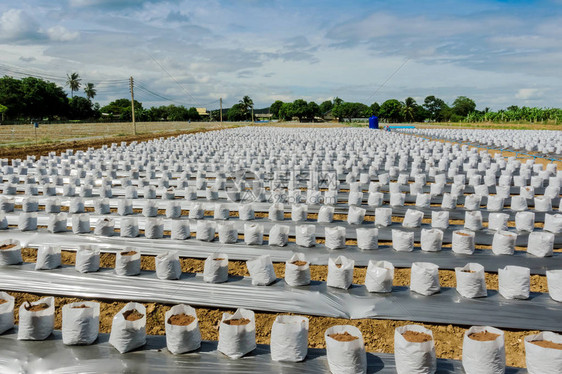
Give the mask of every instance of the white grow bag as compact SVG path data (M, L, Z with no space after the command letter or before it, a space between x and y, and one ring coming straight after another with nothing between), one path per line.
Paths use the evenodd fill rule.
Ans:
M326 343L326 351L330 372L334 374L359 374L366 373L367 369L367 361L363 338L362 334L357 327L348 325L337 325L331 327L326 330L324 335ZM343 333L347 333L358 338L350 341L338 341L330 337L330 335Z
M233 314L227 313L223 313L219 329L219 341L217 349L220 352L233 359L238 359L256 348L255 333L255 321L254 312L246 309L239 309ZM245 325L229 325L226 321L233 319L241 319L243 318L248 319L249 323Z
M542 347L531 342L545 340L555 343L562 344L562 335L549 331L545 331L535 335L529 335L524 338L525 351L526 355L526 363L528 374L557 374L562 373L562 350Z
M303 361L307 355L308 345L308 335L309 321L307 317L299 316L281 315L276 317L271 330L271 340L270 347L272 360L276 361L297 362Z
M113 318L109 342L113 346L121 353L125 353L142 346L146 343L146 309L144 305L134 302L130 302L123 307ZM143 315L140 319L133 321L125 320L124 313L132 310L136 310Z
M304 286L310 284L311 277L310 272L310 264L306 257L303 253L296 253L291 256L291 258L285 262L285 281L288 285L293 286ZM306 262L303 264L299 263L301 262Z
M91 344L97 339L99 331L99 324L100 304L96 302L75 302L67 304L62 307L62 340L65 345L87 345Z
M498 271L499 288L498 288L500 295L507 299L528 299L530 292L530 269L526 267L514 266L507 266L504 268L499 268Z
M165 312L165 320L166 342L168 350L173 354L179 354L189 352L198 349L201 345L201 335L199 327L197 315L195 309L188 305L181 304L173 306L169 311ZM192 316L194 319L189 325L175 325L170 323L170 319L173 315L184 314L188 316Z
M394 351L397 374L431 374L436 372L436 361L435 346L432 331L422 326L416 325L408 325L395 328L394 341ZM427 334L431 336L431 340L419 343L415 342L410 342L405 339L402 334L408 331L412 331Z
M368 291L368 292L385 293L391 292L393 283L394 275L394 268L393 264L387 261L379 261L369 260L368 266L366 272L365 285Z
M505 371L505 353L504 334L501 330L488 326L473 326L465 332L463 340L462 363L466 374L503 374ZM478 341L470 338L469 336L474 333L484 332L485 331L499 335L494 340L488 341Z
M487 296L487 288L485 280L485 275L484 268L482 265L475 263L469 263L463 267L455 267L456 285L457 292L463 297L468 298L475 298Z

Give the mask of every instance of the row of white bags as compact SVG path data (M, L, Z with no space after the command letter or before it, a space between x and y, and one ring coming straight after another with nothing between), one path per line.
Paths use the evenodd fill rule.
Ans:
M507 266L502 269L498 269L499 281L499 292L505 299L528 299L530 294L530 268L515 266ZM484 269L482 265L475 263L470 263L462 267L455 268L457 284L457 290L461 296L468 298L487 297L487 292ZM411 268L410 289L414 292L427 296L437 293L440 289L438 266L427 262L413 262ZM364 284L369 292L387 293L392 291L392 287L394 275L394 267L391 262L370 260L368 265ZM339 255L336 259L330 258L328 264L327 286L348 290L353 281L354 261ZM285 263L285 282L292 286L302 286L310 283L310 273L309 264L303 254L295 254ZM268 285L277 279L270 257L266 255L247 261L247 266L254 285ZM548 270L546 273L549 291L551 298L562 303L562 270Z
M505 347L503 331L489 326L473 326L464 333L462 364L467 374L499 374L505 372ZM434 342L432 331L418 325L408 325L395 328L394 349L397 373L434 373L437 367ZM341 325L328 328L325 332L326 351L331 373L365 373L367 368L365 347L361 331L354 326ZM271 332L271 356L273 360L297 362L305 359L308 348L308 317L280 315L275 319ZM254 312L240 308L234 314L224 313L219 328L218 351L234 359L238 359L254 350L256 346L256 328ZM63 343L69 345L90 345L97 339L99 328L99 317L100 305L95 302L74 302L62 307L62 331ZM201 343L201 335L195 310L189 306L181 304L173 307L165 314L166 342L168 350L175 355L199 349ZM124 353L143 346L146 342L146 308L140 303L130 302L114 316L109 341L119 352ZM44 340L52 333L54 326L54 297L46 297L35 302L22 304L19 310L20 320L18 334L19 340ZM562 351L534 343L539 341L562 344L562 336L551 331L525 337L527 369L530 374L553 374L562 371ZM13 327L14 298L1 291L0 297L7 302L0 305L0 334ZM173 323L172 316L184 318L182 323Z
M164 224L161 217L147 217L144 232L145 237L152 239L163 238ZM531 212L518 212L515 216L515 226L517 231L534 231L535 215ZM54 233L67 231L68 219L66 213L50 214L47 226L49 231ZM490 213L488 217L488 230L507 231L509 217L508 213ZM122 217L120 223L120 235L124 237L135 237L139 235L137 217ZM89 215L85 213L71 216L72 231L77 234L90 232L90 222ZM464 225L468 230L477 231L483 229L483 219L481 211L466 211ZM18 217L18 228L22 231L37 231L37 213L20 213ZM562 233L562 214L546 214L543 230L555 234ZM408 208L403 219L402 226L408 228L416 228L421 226L424 212ZM105 236L113 236L115 223L111 217L98 219L93 234ZM392 208L375 208L375 225L386 227L392 225ZM431 224L433 228L447 229L449 225L449 211L433 211L431 217ZM215 223L201 220L204 216L203 208L197 206L190 210L189 219L200 219L197 223L198 230L211 230ZM351 206L349 211L347 220L348 224L362 224L367 210ZM332 222L334 212L332 207L322 207L319 212L317 223ZM174 234L177 231L186 231L189 226L189 221L172 221L172 238L183 239ZM270 209L270 219L274 221L282 221L284 209L274 204ZM229 216L228 209L222 206L215 211L215 218L221 220ZM0 216L0 229L8 228L5 216ZM246 224L245 231L254 229L259 224ZM340 235L335 231L330 231L326 228L326 235ZM254 215L244 210L244 219ZM210 240L203 238L203 233L200 240Z
M554 242L555 236L549 232L541 232L537 231L530 233L526 252L537 257L547 257L553 255ZM492 244L492 252L496 255L513 255L515 251L515 246L517 237L516 233L503 229L494 233ZM452 232L452 245L451 249L455 253L469 255L473 254L475 250L475 232L468 230L458 230ZM436 252L441 251L444 233L441 229L422 229L420 240L421 250L427 252ZM395 250L401 252L414 251L414 231L403 231L396 229L392 229L392 245Z
M473 326L464 332L462 356L462 364L466 374L503 374L506 368L505 359L504 331L488 326ZM404 374L417 373L428 374L435 373L437 368L434 342L432 331L418 325L406 325L395 329L394 347L397 374ZM551 332L543 332L525 337L525 344L527 371L531 374L554 374L562 372L562 350L554 348L549 348L533 343L538 341L562 344L562 335Z
M319 205L328 207L345 202L350 208L364 206L373 208L385 206L386 202L392 207L399 207L405 205L407 194L398 192L391 192L387 201L383 192L371 192L367 194L367 200L365 206L363 192L351 192L347 198L339 198L336 191L308 191L306 197L293 191L275 190L268 195L263 191L257 193L251 190L246 191L230 190L227 193L227 200L233 202L245 201L268 202L274 205L277 211L284 205L275 205L288 203L292 205L292 219L297 221L306 219L308 205ZM537 212L544 212L548 213L554 211L553 196L538 196L529 198L522 195L509 196L507 191L507 196L493 195L487 195L486 209L492 212L505 210L505 199L510 198L510 209L514 211L525 211L529 210L528 200L532 198L534 203L532 209ZM23 197L20 205L23 212L38 212L43 205L43 210L48 213L59 213L61 209L61 204L58 197L49 197L39 205L39 200L35 197ZM174 197L174 192L168 190L164 198L167 202L165 215L169 218L177 218L181 213L180 201L193 201L197 201L197 190L187 190L180 200ZM94 199L93 208L97 214L109 214L109 198L113 198L113 194L102 194ZM465 195L463 206L465 210L481 210L483 195L477 194ZM123 215L133 214L133 197L117 198L117 214ZM441 208L446 209L456 209L458 197L463 193L458 191L454 193L444 193L441 198ZM149 217L157 215L158 205L156 198L156 191L144 203L142 210L143 215ZM69 214L84 213L86 209L84 197L71 197L68 206ZM415 206L419 208L429 208L432 203L433 195L423 193L415 194ZM14 211L15 204L13 199L5 196L0 196L0 212L8 213ZM220 210L222 206L218 202L214 210ZM212 201L219 200L218 196L206 199ZM202 206L196 204L190 210ZM222 218L217 219L227 219L228 215ZM271 219L276 216L270 214ZM559 204L558 211L562 208Z
M340 175L346 170L352 170L355 174L359 164L364 168L371 163L371 170L378 170L381 166L381 160L376 158L373 159L368 157L359 162L348 160L345 166L337 162L331 162L323 163L323 168L328 169L337 170ZM387 162L383 167L393 175L393 169L398 170L406 170L410 164L414 170L420 168L423 161L422 156L412 162L401 159L398 166L394 166L396 162L390 157ZM435 165L435 161L427 157L425 169L431 174L436 172L433 170L444 171L448 170L458 171L461 162L451 162L449 166L446 162L439 162L439 169L430 165ZM92 173L102 175L102 169L105 173L112 178L116 178L115 170L122 170L132 167L126 164L121 167L113 165L105 165L97 168L89 166L86 169ZM82 165L77 165L77 169L73 170L63 167L55 168L51 168L45 174L57 175L59 172L64 175L70 175L81 171L80 166ZM482 169L487 168L486 171L493 170L492 166L506 166L497 160L497 163L489 159L481 164L472 163L468 163L469 167L478 167L478 170L484 171L479 168L482 164ZM224 161L222 161L212 164L198 164L198 173L206 168L225 170L232 170L224 167ZM166 168L166 164L162 167L154 165L147 165L146 169L142 165L134 163L137 160L131 160L133 166L147 171L147 173L151 173L156 170ZM257 172L261 170L268 172L271 168L269 164L264 163L265 167L255 164L251 166L252 171ZM306 168L306 164L302 163L298 165L293 162L292 169L303 170ZM245 161L239 160L237 164L232 164L232 166L237 166L241 168L249 168ZM178 170L187 168L177 164L174 164L173 168ZM533 167L532 171L542 176L544 172L541 174L542 170L537 170ZM547 177L554 174L551 170L547 170L545 176ZM131 176L136 176L137 171L131 169ZM516 170L518 164L507 164ZM512 169L506 169L506 171L511 173ZM153 177L153 175L145 174L148 177ZM82 175L85 173L77 173ZM312 164L314 166L314 159Z
M90 198L95 196L103 198L115 197L119 195L127 199L138 199L140 195L145 199L155 199L159 197L164 200L173 200L180 197L186 200L196 200L198 195L202 195L208 200L219 200L219 191L225 190L227 199L234 201L240 200L246 192L252 192L255 198L264 201L267 195L266 181L253 179L250 184L243 179L233 182L232 186L227 187L227 178L217 176L210 185L206 179L198 179L194 182L184 179L170 180L164 177L151 180L139 179L134 182L126 178L119 180L103 178L100 185L93 179L70 179L66 184L61 176L52 183L42 177L38 185L32 176L22 184L6 182L1 185L3 197L13 196L22 191L33 202L34 196L54 196ZM371 177L367 174L360 174L367 177L366 183L358 182L349 182L348 191L344 191L335 176L329 173L318 175L320 182L308 180L306 184L300 181L308 176L299 175L288 178L272 179L267 183L271 199L290 200L295 203L311 200L317 204L323 201L327 204L335 204L339 199L347 201L349 205L361 205L364 198L364 190L369 194L386 192L393 193L408 193L417 198L416 202L420 205L434 197L448 194L457 198L464 194L467 183L465 174L453 174L453 183L449 184L445 174L435 175L435 182L429 184L430 190L428 194L423 192L426 182L426 174L417 174L414 169L410 174L399 174L393 183L389 174L378 174L378 182L368 181ZM552 199L559 197L562 184L562 177L550 177L549 182L542 195L535 196L535 189L543 188L544 181L539 177L531 177L531 186L522 175L513 177L514 187L519 187L519 195L514 195L517 205L527 205L526 201L520 202L519 198L536 199L533 204L542 211L552 209ZM483 180L480 174L469 175L468 185L474 188L473 194L467 196L476 196L508 199L511 195L511 176L502 175L496 185L496 175L486 175ZM490 194L490 187L495 189L495 194ZM328 188L322 194L319 188ZM301 191L302 186L306 186L306 192ZM414 177L415 183L408 183ZM114 189L118 184L122 187ZM498 205L499 201L492 204Z
M508 266L498 270L499 280L499 294L508 299L528 299L530 290L530 268L516 266ZM484 267L475 263L470 263L462 267L455 268L457 283L457 291L464 297L480 297L487 296ZM410 290L423 295L430 295L440 291L438 265L426 262L412 262ZM394 274L394 267L390 262L369 260L364 284L369 292L391 292ZM353 281L354 261L342 256L328 260L327 286L345 289L350 287ZM295 253L285 264L285 282L291 286L304 286L310 283L310 264L303 253ZM253 285L263 286L271 284L277 279L271 259L269 255L263 255L246 262ZM214 253L205 260L203 276L204 281L210 283L219 283L228 281L228 255L221 253ZM182 272L178 252L170 251L155 257L156 274L159 279L179 280ZM128 248L116 254L115 271L116 275L133 276L141 273L141 252ZM82 246L77 250L75 266L76 270L83 273L99 271L100 262L100 250L93 246ZM41 246L37 253L36 270L49 270L61 266L61 251L59 247ZM13 240L0 242L1 247L10 247L0 251L0 265L9 265L22 263L20 242ZM562 270L548 270L546 273L550 295L554 300L562 302ZM455 232L453 239L453 251L457 246L474 248L473 237L469 232ZM404 238L400 237L395 244L401 246ZM539 236L533 246L542 241ZM431 243L436 242L433 236Z

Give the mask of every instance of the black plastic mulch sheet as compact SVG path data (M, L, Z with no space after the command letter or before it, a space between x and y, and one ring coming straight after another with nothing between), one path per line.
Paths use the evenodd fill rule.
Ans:
M271 360L269 346L259 344L255 350L238 360L231 359L218 352L216 341L203 341L200 349L189 353L174 355L167 350L165 336L147 336L147 344L139 349L122 355L108 343L109 334L100 334L97 341L92 346L67 346L62 343L61 331L56 331L45 341L17 341L15 331L0 335L0 373L41 373L45 372L61 374L89 373L93 374L122 373L148 374L159 373L171 374L180 373L214 374L219 373L311 373L325 373L329 372L325 349L309 349L307 357L303 362L294 363L288 362L278 362ZM375 353L367 352L367 373L391 374L396 372L393 354ZM437 374L464 373L460 361L441 359L437 359ZM507 367L506 374L521 374L528 373L525 369Z
M472 255L456 254L449 248L444 248L439 252L423 252L416 246L412 252L398 252L389 246L380 246L379 249L362 251L352 245L342 249L332 250L320 244L310 248L301 247L291 242L286 247L269 246L265 240L263 245L247 245L241 240L235 244L222 244L218 241L204 242L193 239L178 241L167 238L159 239L108 237L97 236L89 234L75 235L71 233L60 233L52 234L42 230L35 232L21 232L17 230L0 231L0 240L18 239L24 247L38 247L42 245L58 246L66 250L77 250L79 245L98 245L102 251L113 252L121 251L124 247L132 247L147 255L156 255L169 251L178 251L179 257L204 258L218 252L227 254L230 260L238 260L245 261L261 255L270 255L273 262L285 262L295 253L304 253L312 265L327 265L330 257L334 258L341 255L354 260L356 266L367 267L369 260L385 260L391 262L396 267L411 267L412 262L433 262L442 269L452 269L463 266L470 262L482 264L487 272L496 272L507 265L530 267L531 274L545 275L546 270L562 269L562 253L557 252L551 257L537 257L518 250L512 255L494 255L491 250L476 249Z
M205 283L201 274L183 273L180 280L159 280L154 272L144 271L138 276L117 276L112 269L102 269L98 272L82 274L70 266L46 271L34 271L34 264L28 264L0 267L0 283L5 290L75 297L154 302L173 304L183 303L197 306L252 309L262 311L303 314L356 319L369 318L404 320L423 322L471 325L488 325L504 328L562 331L562 304L551 299L547 293L531 293L529 300L506 300L497 291L489 290L487 298L463 299L454 288L442 288L440 293L429 296L423 296L412 292L406 287L393 287L392 293L384 294L368 293L364 285L354 285L347 290L328 287L325 282L312 281L309 286L290 287L280 278L268 286L253 286L249 277L230 277L227 282L219 284Z

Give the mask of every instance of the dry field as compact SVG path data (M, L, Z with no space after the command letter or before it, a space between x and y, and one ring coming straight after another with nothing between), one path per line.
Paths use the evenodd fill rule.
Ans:
M124 122L122 123L79 123L49 124L39 125L36 139L35 129L31 124L27 125L4 125L0 126L0 146L7 146L18 147L22 145L27 145L44 144L82 140L127 137L133 135L133 126L131 122ZM225 122L222 124L218 122L137 122L136 126L138 135L159 134L166 135L204 129L217 129L235 126L234 123Z
M131 122L124 122L120 123L76 123L54 124L40 124L36 132L32 124L20 125L0 125L0 147L9 147L13 148L30 145L44 145L65 142L93 140L102 139L108 141L114 138L118 139L133 136L133 126ZM142 136L159 134L166 136L199 130L207 130L250 125L250 122L193 122L136 122L137 135ZM296 127L343 127L347 125L339 123L310 123L285 122L281 123L256 123L255 126Z

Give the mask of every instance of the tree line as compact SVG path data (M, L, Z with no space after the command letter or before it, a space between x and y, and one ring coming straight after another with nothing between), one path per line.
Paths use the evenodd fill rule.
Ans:
M2 122L7 121L20 122L44 120L49 121L78 120L110 120L131 121L131 100L125 98L117 99L102 107L93 101L97 93L94 83L88 82L84 86L78 73L67 74L66 86L70 89L71 97L69 98L63 88L54 83L35 77L27 77L19 79L8 76L0 77L0 110ZM141 103L135 100L135 117L140 121L158 121L162 120L177 121L201 120L200 116L195 107L188 108L180 105L157 106L145 109ZM83 88L84 96L74 95Z
M315 119L336 119L340 121L352 121L356 119L363 119L374 115L386 122L392 123L405 122L507 122L522 121L535 122L553 121L557 123L562 121L562 109L556 108L544 108L511 106L494 112L486 108L482 110L477 110L475 101L465 96L458 96L451 105L434 95L426 96L422 104L418 104L414 98L409 97L402 101L395 99L386 100L381 104L374 102L369 106L363 103L355 102L346 102L337 97L331 101L324 101L320 105L300 99L287 103L276 101L270 105L270 111L274 117L283 120L297 119L301 121L311 121Z
M511 106L497 111L477 110L475 101L465 96L459 96L450 104L435 96L429 95L419 105L414 98L409 97L402 101L395 99L389 99L380 104L375 102L370 105L358 102L347 102L338 97L318 104L313 101L308 102L303 99L298 99L291 102L276 101L267 108L255 109L253 101L249 96L245 96L231 107L224 109L222 119L230 121L245 121L254 119L253 114L266 113L270 114L276 119L288 121L293 120L312 122L322 120L352 121L356 119L363 119L374 115L388 123L407 122L506 122L522 121L535 122L553 121L557 123L562 121L562 109ZM95 85L89 82L82 86L82 80L78 73L67 74L66 86L70 89L71 97L69 98L63 88L53 83L39 78L29 77L18 79L7 76L0 78L0 111L2 121L57 120L112 120L131 121L131 100L124 98L118 99L102 107L92 101L98 93ZM195 107L187 108L181 105L172 105L144 108L141 102L135 101L135 118L140 121L198 121L203 120ZM220 117L220 110L212 110L205 120L219 121ZM85 96L74 95L82 89Z
M438 122L449 121L460 121L470 113L476 111L476 105L473 100L463 96L458 97L450 107L444 101L434 96L428 96L420 106L415 99L409 97L402 102L396 99L387 100L381 104L374 102L369 106L363 103L355 102L347 102L337 97L331 101L324 101L319 105L299 99L291 103L285 103L281 101L274 102L270 107L271 114L282 120L290 120L294 118L300 120L312 120L317 117L322 119L333 118L343 121L352 121L356 119L365 118L375 115L388 122L413 122L434 121Z

